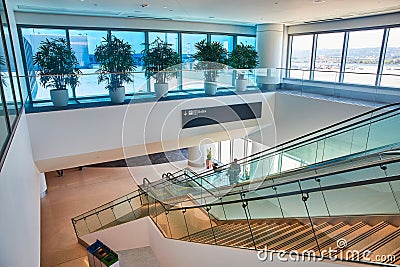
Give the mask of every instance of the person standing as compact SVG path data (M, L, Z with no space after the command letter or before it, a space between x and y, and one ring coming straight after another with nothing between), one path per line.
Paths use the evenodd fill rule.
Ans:
M228 173L230 185L234 185L234 184L238 183L239 179L240 171L240 166L237 161L238 161L236 157L233 162L231 164L228 170Z

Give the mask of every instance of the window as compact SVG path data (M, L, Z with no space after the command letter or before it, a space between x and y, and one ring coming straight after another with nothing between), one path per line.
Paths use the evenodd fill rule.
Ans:
M233 36L225 35L211 35L211 41L216 41L222 43L223 47L229 52L231 52L233 49Z
M33 100L50 99L50 94L48 90L40 85L39 79L36 75L37 67L33 65L33 57L36 53L39 46L41 42L47 39L51 40L52 39L62 38L66 38L66 31L57 29L45 29L27 28L23 28L22 31L22 36L26 61L25 63L28 76L29 84Z
M193 56L196 51L195 46L196 43L202 40L207 40L207 34L182 34L182 60L183 64L182 81L182 89L197 89L203 87L203 72L193 71Z
M8 53L11 79L12 79L13 83L13 91L15 92L15 96L17 103L18 108L22 108L22 101L20 91L19 82L16 67L16 63L14 55L14 52L12 44L8 22L4 8L1 8L0 12L4 35L6 43L6 49Z
M317 41L317 49L316 51L314 79L317 80L327 81L334 82L339 82L339 77L340 67L342 55L344 36L343 32L339 33L318 34Z
M133 57L134 57L136 65L137 65L136 72L142 72L142 66L141 59L143 54L142 53L145 47L145 32L115 31L112 31L111 34L124 41L129 43L134 51ZM132 93L142 91L147 91L147 86L146 79L144 73L134 73L134 83L125 84L126 93Z
M100 45L103 39L107 37L107 31L83 30L70 30L69 33L71 47L74 51L80 65L80 69L84 75L79 79L80 85L76 89L76 96L83 96L102 95L107 94L105 87L105 83L98 84L96 72L98 65L94 58L94 54L96 46Z
M225 140L227 141L221 141L221 154L220 152L221 162L223 164L227 164L231 162L231 141L229 140Z
M245 45L250 45L254 47L256 47L256 37L241 36L237 36L237 44L243 43Z
M400 87L400 28L393 28L389 30L389 35L387 47L385 56L384 65L382 73L383 75L381 79L381 86Z
M14 90L11 78L10 77L8 66L7 58L5 53L5 49L3 45L3 42L0 42L0 60L1 58L0 67L0 74L2 78L2 86L6 102L5 104L6 104L10 121L11 125L12 125L16 118L17 114L17 109L18 109L17 105L14 100Z
M177 52L179 53L178 48L178 33L157 32L149 32L149 45L153 42L158 38L167 43L172 45L171 47ZM169 91L178 90L178 78L176 77L172 78L168 81L169 87ZM154 87L155 79L151 78L150 81L150 91L154 93Z
M376 76L382 41L384 29L377 29L379 30L355 31L349 33L349 40L346 61L346 72L344 76L344 82L347 83L360 84L375 85Z
M301 35L299 36L292 36L291 58L290 61L290 78L309 79L309 72L311 65L311 59L313 39L313 35Z
M240 159L245 157L245 140L243 139L234 139L233 142L233 159L235 158Z

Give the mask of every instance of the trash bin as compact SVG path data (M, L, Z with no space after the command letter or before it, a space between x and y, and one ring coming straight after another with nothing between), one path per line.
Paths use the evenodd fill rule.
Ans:
M95 253L104 245L101 241L97 240L96 241L96 242L91 245L87 248L89 265L91 267L95 267L94 258L95 260Z
M112 250L109 254L104 257L101 261L102 262L104 267L119 267L118 255L113 251Z
M94 254L94 267L99 267L103 266L101 260L105 257L111 252L111 249L107 247L107 246L103 244Z

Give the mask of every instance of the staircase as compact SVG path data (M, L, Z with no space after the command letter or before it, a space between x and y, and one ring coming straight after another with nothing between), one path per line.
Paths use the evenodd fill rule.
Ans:
M318 219L318 223L313 224L314 232L310 223L306 223L305 219L297 221L292 219L288 220L283 219L270 221L268 220L251 220L249 225L246 221L228 221L220 222L214 227L181 238L179 240L200 243L214 245L252 249L266 249L274 251L283 250L287 252L295 251L300 254L304 252L314 251L317 256L321 256L320 251L332 249L332 255L344 260L357 260L356 255L346 252L357 251L362 255L368 251L369 258L373 261L379 257L383 257L388 258L383 263L392 264L400 264L399 252L400 238L400 226L384 221L371 224L361 220L364 219L369 221L372 217L360 217L358 223L352 217L351 222L332 220L332 218L322 219ZM319 244L315 242L314 231ZM345 246L341 243L337 241L347 242ZM400 223L400 216L395 219ZM323 256L328 256L326 251Z

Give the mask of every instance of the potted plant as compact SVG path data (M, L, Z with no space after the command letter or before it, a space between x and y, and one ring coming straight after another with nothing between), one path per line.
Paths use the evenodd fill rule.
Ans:
M206 167L207 169L211 169L212 167L212 149L210 148L208 149L207 150L206 163Z
M205 39L195 44L196 51L193 58L198 61L195 65L195 69L204 71L205 82L204 83L205 93L209 95L215 95L217 91L217 82L218 70L221 70L225 68L226 58L227 54L227 50L223 47L222 43L214 41L215 42L207 42Z
M249 45L244 45L243 43L239 43L233 50L229 55L229 65L237 71L236 87L237 91L245 91L247 87L247 79L245 79L245 72L246 70L255 68L258 64L258 56L257 52L253 46Z
M39 71L40 81L43 87L51 87L50 94L54 106L64 106L68 105L68 91L66 86L70 85L74 91L79 82L79 75L81 72L78 68L79 64L74 52L65 39L61 38L53 39L50 40L46 38L45 40L41 42L36 53L33 58L33 63L38 66Z
M143 67L145 74L147 78L154 77L156 81L154 85L154 88L156 95L158 98L166 96L168 92L168 85L167 81L173 77L177 76L177 65L181 63L180 55L173 49L171 44L167 43L158 38L150 44L148 48L147 48L142 51L143 57L142 56Z
M130 83L134 81L134 77L132 73L137 68L133 56L134 52L131 45L127 42L125 42L114 36L109 35L105 38L104 38L100 45L96 46L94 55L95 59L99 64L99 68L96 72L98 74L98 83L106 82L106 88L109 92L109 95L112 103L123 103L125 99L125 90L124 83Z

